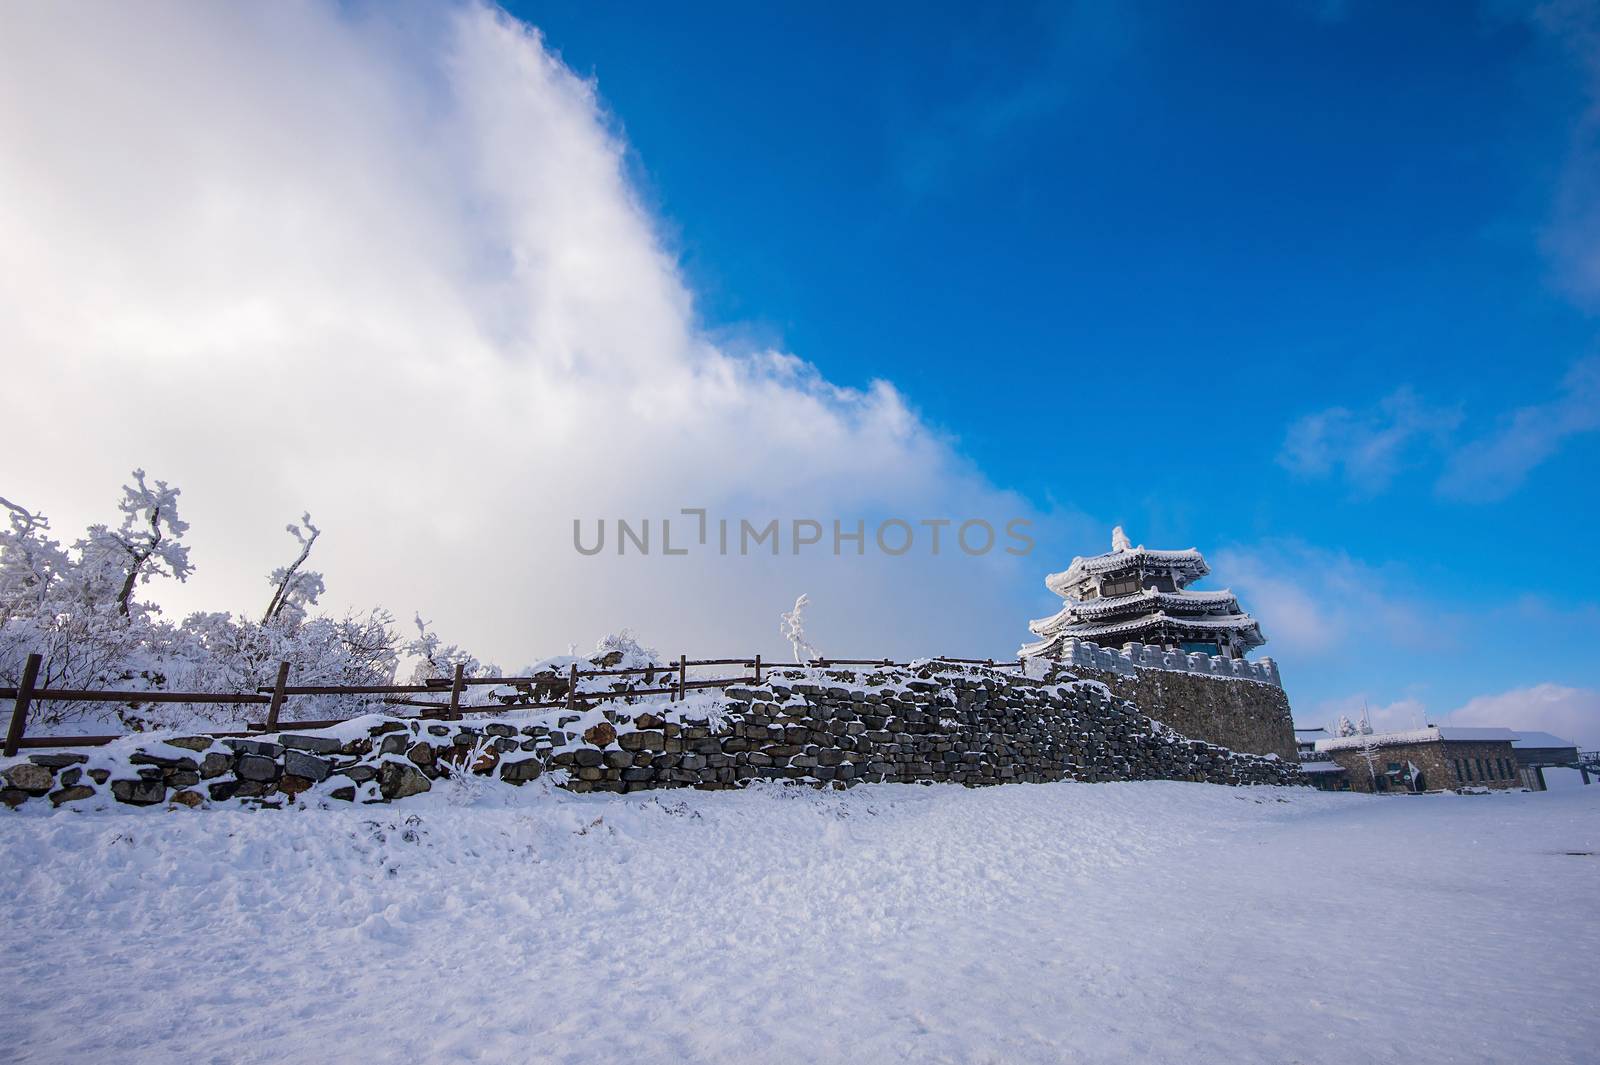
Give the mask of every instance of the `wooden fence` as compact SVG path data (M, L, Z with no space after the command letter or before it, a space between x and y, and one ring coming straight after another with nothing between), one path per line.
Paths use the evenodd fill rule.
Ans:
M763 665L762 658L692 660L681 654L676 664L614 669L579 670L575 663L568 667L563 698L549 702L536 702L537 694L562 678L557 672L524 677L467 677L459 664L450 678L428 678L423 684L358 686L289 684L290 662L280 662L274 684L249 693L219 693L61 689L36 686L42 660L40 654L29 654L17 687L0 687L0 699L12 699L13 708L3 747L4 756L12 757L22 748L101 746L123 737L119 735L26 736L27 715L32 704L54 701L265 705L264 721L249 723L243 731L205 731L197 734L223 737L332 726L346 719L308 720L281 720L280 716L289 698L309 696L382 696L386 705L422 708L421 717L458 720L468 713L497 713L530 709L575 708L578 702L624 699L649 695L665 695L681 701L690 691L762 682L763 670L844 666L896 667L910 665L888 659L818 659L802 664ZM521 689L526 698L494 705L461 705L467 687L504 686ZM580 692L577 684L585 678L643 675L646 687ZM737 666L752 670L745 675L691 681L690 668ZM938 657L927 661L1001 668L1021 668L1024 662ZM658 677L671 682L653 688ZM435 700L414 698L431 694Z

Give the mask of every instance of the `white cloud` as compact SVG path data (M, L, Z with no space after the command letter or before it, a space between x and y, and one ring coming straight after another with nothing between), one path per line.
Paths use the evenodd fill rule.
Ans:
M1460 421L1460 411L1450 408L1434 408L1420 401L1412 389L1405 387L1392 393L1370 409L1356 412L1344 407L1334 407L1303 416L1289 426L1278 462L1297 474L1321 478L1341 471L1352 492L1359 496L1374 496L1387 488L1397 474L1417 461L1423 450L1441 447Z
M1355 497L1369 497L1381 494L1404 469L1444 464L1435 486L1440 496L1468 502L1496 502L1514 492L1534 468L1552 457L1573 437L1600 430L1600 356L1578 360L1569 368L1556 395L1548 401L1519 408L1502 416L1496 428L1462 441L1456 435L1462 421L1460 409L1430 405L1408 388L1399 389L1363 412L1337 406L1303 416L1290 425L1277 461L1289 470L1306 477L1328 477L1341 473Z
M1559 394L1550 401L1517 409L1504 418L1497 431L1471 442L1454 452L1437 486L1442 495L1474 501L1500 500L1518 488L1531 470L1554 455L1570 437L1600 430L1600 357L1592 357L1575 363L1565 376Z
M1344 552L1320 548L1296 541L1270 541L1247 546L1228 547L1214 553L1213 570L1219 579L1238 594L1244 607L1260 619L1269 643L1263 652L1281 660L1304 661L1354 652L1377 644L1419 651L1437 650L1453 643L1458 632L1457 618L1405 590L1402 578L1385 569L1356 560Z
M1020 581L1031 587L1044 562L884 559L580 559L570 545L572 518L654 517L697 505L755 517L1010 517L1028 508L974 471L885 381L842 388L789 354L720 348L696 324L692 295L625 177L622 147L591 83L574 76L527 26L480 4L398 8L299 1L257 5L9 5L0 15L0 330L11 421L2 481L7 495L51 514L62 532L104 516L126 471L137 464L182 486L200 573L193 585L162 594L169 607L259 608L266 574L284 555L282 524L308 507L326 533L317 548L333 601L423 610L446 632L512 664L627 623L658 645L709 653L777 646L776 616L801 590L812 593L816 636L830 654L995 653L1026 634L1005 606Z
M1600 749L1600 690L1568 687L1551 683L1542 683L1534 686L1474 698L1446 715L1450 723L1462 726L1504 727L1528 731L1545 731L1572 742L1587 750Z
M1411 695L1384 704L1360 692L1342 697L1324 700L1296 714L1298 724L1331 728L1342 714L1357 722L1366 711L1376 731L1407 730L1428 724L1467 727L1498 727L1524 731L1544 731L1574 743L1584 750L1600 749L1600 691L1545 683L1473 698L1457 708L1437 715L1430 713L1427 701Z

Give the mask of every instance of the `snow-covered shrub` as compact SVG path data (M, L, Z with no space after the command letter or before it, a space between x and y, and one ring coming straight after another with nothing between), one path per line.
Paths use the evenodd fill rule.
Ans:
M499 762L499 753L492 743L492 738L482 737L471 748L439 762L438 768L444 776L442 786L447 802L454 806L470 806L479 801L494 782L494 771Z
M654 665L665 667L663 661L655 649L641 646L632 630L624 628L618 632L606 635L597 642L592 660L614 662L609 668L643 668Z
M502 675L498 667L482 663L477 658L455 644L445 644L418 613L412 620L419 634L404 646L403 653L416 659L410 683L421 684L430 679L452 677L456 666L461 664L464 677L493 677Z

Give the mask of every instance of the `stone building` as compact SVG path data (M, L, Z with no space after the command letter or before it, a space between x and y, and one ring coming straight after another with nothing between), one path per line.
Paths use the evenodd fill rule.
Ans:
M1342 767L1352 790L1363 792L1418 792L1473 788L1508 789L1524 787L1513 743L1518 735L1510 729L1431 726L1420 729L1315 740L1315 754Z
M1067 640L1091 641L1106 648L1133 644L1187 653L1197 652L1234 660L1266 642L1255 619L1241 608L1237 599L1228 590L1198 591L1187 586L1209 574L1209 568L1199 550L1157 550L1132 545L1121 526L1114 528L1110 553L1074 558L1067 570L1046 576L1046 586L1066 602L1057 614L1030 623L1030 629L1041 639L1020 649L1022 657L1060 657Z

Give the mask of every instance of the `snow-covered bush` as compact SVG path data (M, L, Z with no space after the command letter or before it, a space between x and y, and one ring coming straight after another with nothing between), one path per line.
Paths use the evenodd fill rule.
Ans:
M403 646L404 653L416 659L410 683L421 684L432 678L452 677L456 666L461 664L464 677L494 677L502 675L498 667L484 664L468 652L454 644L445 644L418 613L413 619L418 635Z
M651 666L664 666L662 658L655 649L642 646L632 631L625 628L617 632L602 637L597 643L593 660L614 663L607 668L645 668Z
M499 761L499 754L490 737L482 737L470 748L440 762L438 768L444 777L443 789L448 803L454 806L468 806L476 804L495 782L494 771Z

